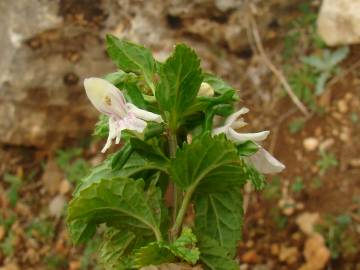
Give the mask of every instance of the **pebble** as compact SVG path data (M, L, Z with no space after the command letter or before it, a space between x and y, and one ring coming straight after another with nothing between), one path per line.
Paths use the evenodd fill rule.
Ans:
M59 186L59 190L60 194L66 195L65 194L69 193L69 192L71 189L71 185L67 179L63 179L60 184Z
M69 270L77 270L81 268L81 262L79 261L71 261L69 264Z
M346 113L348 110L348 106L346 101L344 100L339 100L337 104L338 109L340 113Z
M319 213L316 213L306 212L297 216L296 221L296 223L302 232L307 235L312 235L315 233L314 228L315 224L319 221L320 217Z
M280 250L280 248L278 244L274 243L272 244L271 244L270 248L270 252L273 256L277 256L279 254Z
M355 168L360 167L360 158L356 158L358 159L353 159L349 161L350 166L355 167Z
M64 206L66 201L63 195L58 195L52 199L49 205L49 211L51 216L60 217L63 211Z
M335 142L336 141L332 138L329 138L324 141L320 143L319 148L320 150L324 151L330 148Z
M6 232L4 226L0 226L0 241L3 240Z
M249 263L253 264L257 262L258 262L259 258L255 250L251 250L246 252L241 256L241 258L240 262L241 261L245 263Z
M279 255L279 259L281 262L285 262L290 265L294 263L298 260L299 254L297 247L291 247L281 246L281 247Z
M318 147L319 143L318 139L317 139L313 137L311 137L304 139L303 144L303 145L306 151L313 151Z
M306 260L306 263L299 268L299 270L319 270L324 269L328 262L330 258L330 252L326 246L325 243L324 238L319 234L315 234L306 240L304 250L304 256Z
M1 267L0 266L0 270L19 270L19 268L17 264L15 263L9 263L5 265Z

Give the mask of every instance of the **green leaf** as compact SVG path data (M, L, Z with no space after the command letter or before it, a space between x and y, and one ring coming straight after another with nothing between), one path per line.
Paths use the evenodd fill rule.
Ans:
M154 242L142 247L135 251L135 258L136 266L140 268L141 267L151 265L157 265L165 263L169 263L177 261L177 258L185 261L191 264L195 264L199 259L200 254L199 250L196 246L197 241L196 237L192 232L190 228L184 228L179 238L172 243L160 242Z
M240 156L249 156L257 152L259 148L260 147L253 142L249 140L250 141L247 141L238 145L237 146L238 152Z
M329 61L330 66L334 67L335 66L341 62L348 56L349 52L350 52L349 47L345 46L338 49L334 52L332 53L330 58Z
M113 170L117 170L121 169L128 160L130 156L133 152L134 150L129 142L128 142L123 145L121 149L112 156L111 163L111 167Z
M194 190L198 187L200 191L226 189L230 186L236 186L240 187L245 183L246 177L242 168L242 163L238 155L237 150L234 144L226 139L224 135L217 136L213 138L207 132L203 135L194 139L191 144L185 144L181 149L177 151L175 159L171 160L170 173L173 180L177 186L186 189L190 188Z
M246 174L246 178L250 181L255 189L256 190L260 190L264 189L267 183L266 183L264 175L258 172L252 165L245 162L243 162L243 166L244 174Z
M315 68L319 71L323 71L327 69L326 63L319 57L317 56L311 56L307 57L303 57L302 59L302 62L310 66Z
M203 264L207 270L239 270L239 266L228 254L227 250L219 245L217 241L209 237L204 236L204 237L199 238L200 260Z
M132 250L133 245L136 240L136 237L134 233L129 231L122 231L114 229L108 229L105 234L105 238L99 250L99 254L100 262L104 265L105 269L110 270L121 270L134 269L135 267L133 258L129 254Z
M85 221L83 223L97 225L97 224L106 223L110 226L115 224L117 226L129 226L140 229L152 231L158 240L162 238L159 230L161 218L159 214L153 210L152 206L149 202L151 201L144 190L145 181L125 178L114 178L108 180L104 179L87 187L79 192L75 198L69 203L68 212L68 222ZM80 236L76 234L71 236L76 239ZM159 212L162 210L158 209Z
M131 177L145 171L156 170L162 171L166 172L166 168L163 163L157 163L158 160L151 160L149 155L146 160L146 158L135 152L130 156L125 164L119 170L115 169L112 169L111 162L112 164L112 159L106 160L100 165L94 168L88 176L81 180L81 183L79 184L73 194L76 195L82 190L90 186L91 184L96 183L104 179L108 179L118 177Z
M139 45L123 40L119 39L111 34L106 36L107 51L109 55L119 68L126 72L131 72L143 75L145 80L151 89L154 90L153 78L156 68L156 64L154 59L150 50L143 47Z
M99 119L95 126L95 131L94 129L93 136L95 136L101 138L107 138L109 131L108 123L109 121L109 117L103 114L100 114Z
M92 226L94 225L88 223L84 220L79 219L68 223L68 227L69 231L72 236L72 240L74 244L78 244L87 242L89 240L93 237L96 232L96 226Z
M186 113L188 108L194 103L202 80L202 73L200 67L200 61L195 52L184 44L176 45L174 52L160 68L159 74L161 79L156 87L156 98L161 108L168 119L170 127L174 129L177 128L178 122Z
M197 239L190 228L186 227L184 228L183 228L182 232L179 238L174 241L174 243L170 244L169 244L167 248L176 256L184 260L189 263L194 264L199 260L200 253L198 248L196 247Z
M325 89L325 86L327 81L330 77L331 76L330 72L322 72L318 78L317 79L315 91L316 96L317 95L321 95Z
M176 261L176 257L167 249L162 247L159 243L160 242L154 242L142 247L135 251L135 264L138 269L145 266L154 265L158 265L171 262L175 262Z
M210 193L200 194L195 197L195 210L196 214L195 221L195 227L198 234L205 235L217 240L222 248L223 247L231 256L235 255L237 244L241 237L241 231L243 216L243 206L242 195L239 188L235 188L224 192Z

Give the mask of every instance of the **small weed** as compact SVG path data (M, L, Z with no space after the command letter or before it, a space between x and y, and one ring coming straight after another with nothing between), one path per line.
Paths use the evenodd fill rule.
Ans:
M9 201L11 206L13 207L16 205L18 198L18 193L22 185L22 180L18 177L14 175L9 174L5 174L4 177L4 181L8 183L10 185L7 191L7 197Z
M340 71L338 64L344 60L348 56L349 52L349 47L342 47L332 52L326 49L322 50L322 56L313 55L308 57L303 57L302 60L304 63L311 67L317 78L316 77L315 95L321 95L325 89L326 84L330 77Z
M286 216L282 215L279 209L277 208L272 208L270 212L271 217L274 222L279 230L285 229L288 223L288 218Z
M67 259L62 256L58 254L52 254L50 255L49 255L44 258L44 262L49 269L66 269L68 268L68 264Z
M338 165L338 161L335 156L334 154L324 151L320 151L320 159L315 163L319 166L320 170L320 175L324 175L330 168L335 167Z
M359 119L358 115L356 114L358 113L352 112L350 116L351 118L352 123L356 124L357 122L358 124Z
M301 177L297 176L299 177L296 177L295 181L291 186L291 190L296 193L300 193L305 187L305 186Z
M33 237L36 235L37 235L45 239L45 240L50 239L54 236L54 232L53 225L51 222L37 218L35 218L27 228L26 231L27 236L29 237Z
M273 177L272 181L269 181L268 185L266 187L263 191L264 197L269 200L275 200L280 199L281 195L281 182L279 177Z
M68 180L72 182L76 182L78 181L88 174L90 170L90 167L87 161L80 156L83 154L83 150L80 148L71 148L73 149L63 150L59 150L57 153L56 161L59 166L66 174Z
M296 119L295 119L291 122L290 123L288 126L289 131L291 134L295 134L299 132L303 129L305 123L303 119L299 118L298 118Z
M356 246L353 246L353 241L348 241L349 236L347 232L352 221L351 216L344 214L337 216L328 216L323 224L316 226L316 230L323 235L326 241L326 245L327 245L331 253L332 259L337 259L342 253L346 252L350 253L356 250Z
M10 230L5 238L0 244L0 248L2 252L5 256L6 257L12 257L14 254L15 249L14 244L15 237L13 232Z
M316 179L315 177L311 183L311 188L316 189L317 189L321 187L322 187L323 184L320 178L318 177L316 177Z

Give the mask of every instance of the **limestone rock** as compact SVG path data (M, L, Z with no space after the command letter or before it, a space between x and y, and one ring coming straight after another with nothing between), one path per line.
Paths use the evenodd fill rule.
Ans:
M318 30L319 34L326 43L328 45L333 46L343 44L351 44L360 43L360 0L324 0L321 7L319 16L318 21Z
M315 234L315 235L309 238L305 243L304 251L304 255L306 260L305 264L301 266L299 270L319 270L324 269L330 258L330 252L326 246L325 243L324 239L321 235L317 234Z

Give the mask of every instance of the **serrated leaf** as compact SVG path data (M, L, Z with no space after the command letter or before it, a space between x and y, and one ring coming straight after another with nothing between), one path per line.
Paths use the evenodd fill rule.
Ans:
M154 89L153 80L154 72L155 74L156 65L155 61L150 50L145 48L141 46L118 38L112 35L107 35L106 40L107 47L107 51L109 55L119 68L126 72L131 72L143 75L145 80L151 89Z
M167 249L159 245L159 242L154 242L142 247L135 251L135 264L137 268L140 268L145 266L154 265L159 265L165 263L173 262L176 261L176 257Z
M241 186L245 183L246 177L243 172L242 167L242 163L239 158L235 145L226 139L224 135L211 137L209 133L206 133L200 137L195 138L191 144L185 144L181 149L177 151L175 159L171 160L170 172L172 179L178 187L185 189L190 188L194 190L197 188L202 191L218 190L222 189L225 190L230 186Z
M88 176L81 180L81 183L79 184L73 194L76 195L82 190L90 186L91 184L96 183L103 179L108 179L116 177L131 177L141 172L153 170L157 170L164 171L166 170L163 163L158 163L155 161L150 159L146 159L137 153L133 152L125 164L118 170L112 169L111 165L112 159L107 160L100 165L94 168Z
M144 190L144 181L125 178L114 178L109 180L103 179L97 183L93 183L86 188L80 191L75 198L70 201L68 209L68 217L67 219L69 223L79 220L89 224L96 224L106 223L110 226L114 224L118 226L128 226L140 229L152 231L157 239L162 238L159 230L161 218L153 209L149 199ZM78 238L76 234L71 237Z
M160 68L159 74L160 76L160 80L156 87L156 97L161 109L165 112L170 123L171 128L175 129L178 122L186 112L188 108L194 103L202 80L202 73L200 67L200 61L195 52L184 44L176 45L174 52Z
M96 231L96 226L93 224L88 223L84 220L79 219L68 223L68 228L70 233L73 237L72 238L73 243L76 244L84 243L91 239L94 235Z
M195 210L196 214L195 221L195 227L198 234L205 235L217 240L220 246L224 248L232 258L235 255L237 244L241 237L241 232L243 216L242 194L241 194L240 189L235 188L224 192L198 194L195 198Z
M239 265L228 255L227 250L220 246L217 241L209 237L204 236L199 239L200 256L200 260L206 268L204 269L213 270L239 270Z
M199 250L196 246L197 241L196 237L192 232L190 228L184 228L179 238L172 243L158 242L154 242L142 247L135 251L135 261L137 267L141 267L151 265L159 265L165 263L169 263L174 262L180 259L187 262L191 264L195 264L199 259L200 254Z
M131 252L132 246L136 239L135 233L128 231L122 231L114 229L108 229L105 235L105 238L99 250L99 255L100 261L104 266L106 270L126 270L135 268L134 265L134 261L132 257L129 253Z
M168 249L176 256L184 260L189 263L194 264L199 260L200 253L198 248L196 247L197 239L190 228L186 227L182 230L182 232L179 238L174 241L174 243L168 245Z

